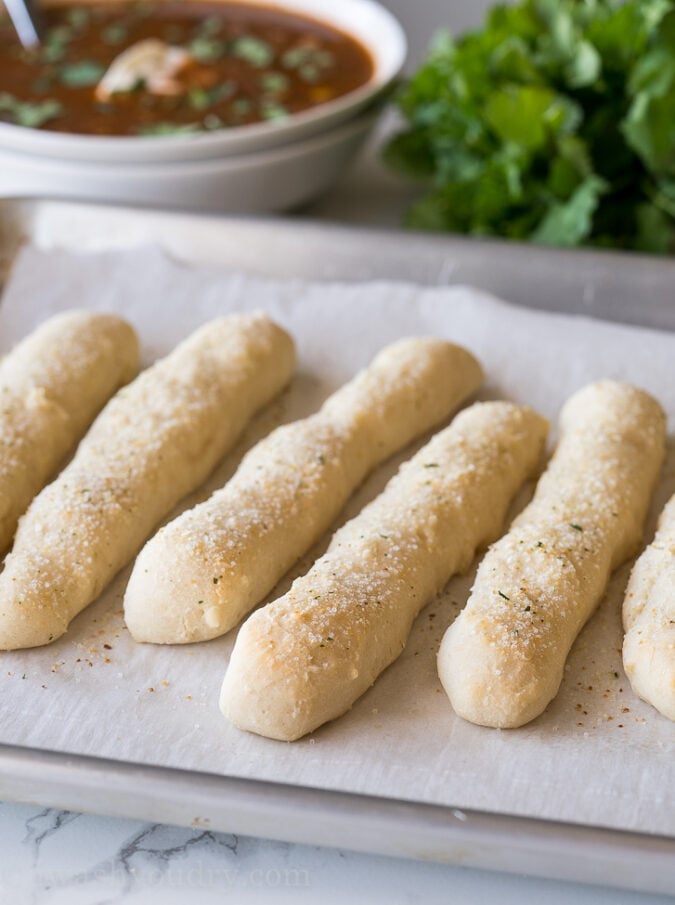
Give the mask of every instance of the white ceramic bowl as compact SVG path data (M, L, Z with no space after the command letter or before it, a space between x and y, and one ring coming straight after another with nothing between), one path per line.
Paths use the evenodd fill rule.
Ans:
M367 112L320 134L285 146L250 154L234 155L218 159L140 164L91 163L42 157L0 149L0 197L38 197L104 201L125 204L206 211L255 213L286 210L307 201L331 186L367 137L377 116L375 112Z
M237 0L252 5L274 5L324 22L352 35L368 49L374 62L374 75L365 85L337 99L279 121L248 125L193 135L157 137L108 137L58 133L0 123L0 149L37 156L84 161L92 163L138 164L142 163L213 159L272 149L314 136L349 120L362 111L391 84L403 65L406 53L406 37L397 20L375 0L282 0L269 4L262 0ZM50 0L63 4L74 0Z

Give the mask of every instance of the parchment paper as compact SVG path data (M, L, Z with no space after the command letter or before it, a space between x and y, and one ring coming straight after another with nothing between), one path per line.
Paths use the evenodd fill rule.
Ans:
M621 667L620 603L631 564L615 573L608 595L574 646L561 692L542 717L521 730L497 731L469 725L454 715L437 677L434 658L442 633L466 601L474 573L452 581L443 595L424 610L401 657L347 715L295 744L278 743L243 733L224 722L216 700L235 634L205 644L170 648L133 644L123 624L122 599L129 570L124 571L98 601L76 619L66 636L50 647L0 655L0 741L127 760L500 812L675 835L675 726L634 696ZM380 283L353 285L270 282L241 275L177 265L154 249L77 256L28 248L20 255L0 309L0 333L3 352L49 314L74 305L116 311L128 317L140 331L147 361L162 354L207 318L229 311L263 308L292 331L299 344L300 368L292 388L253 423L238 447L191 503L225 481L247 447L277 424L307 414L387 343L406 334L437 334L464 343L482 359L490 378L483 397L504 397L529 403L554 419L563 400L587 381L606 376L630 380L655 393L668 411L671 433L675 422L675 335L520 309L468 288L422 289L411 285ZM382 488L402 457L380 469L353 499L342 518L350 517ZM656 513L675 488L675 458L672 446L645 536L653 534ZM323 544L299 564L293 574L304 572ZM271 597L287 589L288 576Z

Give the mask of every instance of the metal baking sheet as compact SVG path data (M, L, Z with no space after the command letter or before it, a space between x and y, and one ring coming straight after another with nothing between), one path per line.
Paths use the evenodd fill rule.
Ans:
M203 822L215 828L401 854L663 891L675 889L673 840L466 811L306 789L115 762L6 748L0 752L0 794L18 799L183 823ZM673 329L672 263L616 256L541 252L516 246L345 230L292 222L209 220L49 204L13 207L5 216L8 249L17 225L39 245L96 248L122 247L151 239L180 257L278 276L342 279L394 276L425 283L471 282L535 307L541 291L551 307L567 311L572 298L583 312L602 313L633 309L638 294L654 319L641 318L641 322ZM96 776L106 775L106 788L96 790ZM661 279L654 282L653 265L663 265ZM540 275L536 284L524 281L532 273Z

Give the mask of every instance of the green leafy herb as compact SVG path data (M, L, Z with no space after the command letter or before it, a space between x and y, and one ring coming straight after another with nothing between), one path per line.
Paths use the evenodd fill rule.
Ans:
M191 56L201 63L210 63L222 58L225 54L226 50L226 46L224 42L216 38L204 36L197 36L189 44L187 49Z
M334 56L330 51L316 47L312 44L298 44L287 49L283 54L280 61L285 69L300 69L305 66L310 66L317 70L330 68L335 62Z
M40 53L42 60L47 63L56 63L61 61L65 56L67 45L73 37L72 29L66 25L59 25L48 30L44 38L41 46Z
M77 30L81 30L89 23L91 16L90 11L84 7L80 6L81 7L75 7L69 10L66 17L69 24Z
M271 121L278 120L286 118L289 114L288 110L282 104L268 101L262 101L260 108L260 112L263 119Z
M321 79L321 71L318 66L312 63L306 63L298 68L298 73L304 82L315 83Z
M275 94L284 92L289 86L289 78L283 73L271 71L263 74L260 79L260 85L263 91Z
M47 100L35 103L22 101L7 93L0 93L0 119L5 113L11 122L17 125L32 128L37 128L62 114L62 106L57 100Z
M263 68L270 65L274 58L274 50L268 43L256 37L247 35L243 35L233 41L230 50L232 55L249 63L256 68Z
M59 77L62 82L70 87L89 87L97 84L105 72L105 67L94 61L81 61L73 63L62 65L59 71Z
M547 244L610 246L662 253L675 251L675 0L522 0L513 5L493 7L482 28L458 39L439 35L426 61L402 90L398 102L408 126L388 144L384 155L391 166L426 186L426 192L409 211L408 223L415 227L513 238Z
M232 81L227 81L210 89L197 86L189 90L186 96L187 103L194 109L200 111L204 110L236 93L237 87L236 83Z
M199 23L198 29L201 34L209 36L213 36L221 32L224 24L224 18L221 16L208 16Z
M576 523L570 523L570 527L575 530L580 532L584 531L583 530L582 526Z
M188 104L195 110L203 110L207 108L211 105L211 100L209 91L199 86L190 89L186 96Z

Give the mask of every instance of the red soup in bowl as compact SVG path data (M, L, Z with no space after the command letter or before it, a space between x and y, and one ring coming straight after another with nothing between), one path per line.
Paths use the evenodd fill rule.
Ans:
M7 18L0 18L0 122L54 132L104 136L150 136L204 133L250 124L281 120L343 96L367 84L375 68L368 50L354 37L328 24L279 8L231 2L175 2L171 0L124 1L50 6L43 11L45 31L41 48L22 49Z

